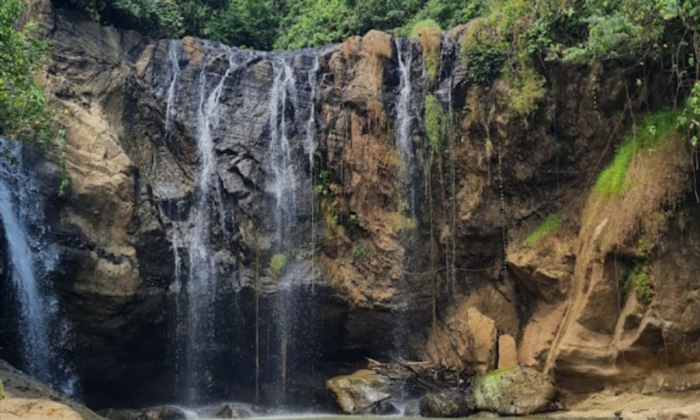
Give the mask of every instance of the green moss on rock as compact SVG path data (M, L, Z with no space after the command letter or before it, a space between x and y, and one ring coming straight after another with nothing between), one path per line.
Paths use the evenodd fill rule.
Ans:
M421 417L440 418L452 418L465 417L475 412L470 406L468 401L464 394L458 391L444 391L442 392L429 392L420 400L419 407Z
M547 411L557 396L557 388L548 376L530 367L519 367L511 369L500 369L476 378L473 385L473 403L476 409L493 412L503 415L527 415Z

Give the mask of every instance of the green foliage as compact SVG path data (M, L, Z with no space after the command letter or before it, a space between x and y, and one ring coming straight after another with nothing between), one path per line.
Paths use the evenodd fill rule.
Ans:
M341 41L352 33L348 24L350 17L350 11L343 0L306 0L298 3L293 3L289 13L284 20L286 29L280 33L275 43L275 49L295 49L322 45Z
M508 68L504 74L504 78L509 88L508 95L508 107L514 115L525 116L536 110L537 106L537 102L545 96L546 90L544 86L545 80L535 69L528 59L526 64L522 64L516 69Z
M410 37L420 40L422 48L426 74L429 80L433 81L437 79L440 62L440 55L442 32L439 25L431 19L427 19L416 22L411 29Z
M434 154L440 153L443 146L443 142L447 135L447 125L448 123L446 114L441 104L433 94L428 94L425 98L425 124L428 141L431 151Z
M319 178L317 183L315 186L316 193L322 196L326 196L330 195L330 175L328 170L321 170L319 174Z
M431 19L426 19L415 22L412 26L408 37L417 39L420 37L421 33L427 30L430 31L437 30L438 32L442 32L438 23Z
M346 0L345 2L350 12L350 17L349 26L353 34L363 34L372 29L385 30L402 27L407 24L410 18L420 9L422 2L415 0Z
M677 121L679 128L685 130L686 133L692 147L697 147L700 136L700 81L695 81L692 89L686 101L686 106L681 115L678 116Z
M282 253L277 253L272 256L270 263L270 268L272 272L275 276L279 276L285 268L287 264L287 258L286 254Z
M103 22L164 37L178 37L183 35L206 36L229 44L264 49L314 46L339 41L350 35L362 35L371 29L390 30L399 28L396 33L408 36L411 27L422 21L431 21L443 28L451 28L479 17L487 18L494 41L503 44L511 58L519 54L541 53L550 57L564 56L573 60L585 61L598 58L637 57L656 44L659 51L669 35L687 31L696 33L700 11L697 0L630 0L614 2L607 0L492 0L263 0L259 1L245 0L53 0L61 5L82 9Z
M605 197L620 197L624 191L628 170L633 158L636 153L650 150L662 143L668 136L669 132L674 129L680 111L667 109L646 116L641 126L625 139L621 146L617 149L614 159L601 173L596 182L595 190L598 195Z
M107 23L113 23L122 28L138 30L146 34L164 37L178 37L184 35L186 29L185 24L187 13L183 12L183 6L192 6L191 1L173 0L57 0L57 4L78 8L86 11L94 18ZM193 7L195 13L199 8Z
M428 0L423 7L412 14L409 19L405 19L405 24L396 31L401 36L409 36L417 22L426 21L434 21L439 27L448 29L464 24L477 17L482 15L486 9L486 0Z
M225 8L215 15L205 24L204 35L209 38L220 42L241 47L262 50L272 49L277 35L276 27L279 20L272 0L229 0Z
M618 2L612 2L601 0L592 0L585 3L581 20L588 25L588 36L583 42L565 51L567 58L577 61L589 61L593 59L632 58L652 52L660 46L668 32L668 28L675 25L679 21L691 24L700 17L700 8L695 0L630 0Z
M37 39L32 33L36 26L30 23L20 30L14 26L24 9L20 0L3 0L0 4L0 135L27 141L37 141L46 146L56 130L52 121L53 115L49 109L47 96L40 85L35 82L34 76L47 62L47 44Z
M502 74L508 86L507 103L510 111L516 116L526 116L535 110L537 101L545 95L544 79L537 71L534 65L533 55L542 52L552 43L549 29L551 20L557 9L547 2L537 8L525 0L497 0L491 4L487 14L473 23L471 31L464 37L462 45L462 56L468 68L467 79L475 85L488 86L497 75Z
M49 142L56 136L59 144L59 163L61 178L59 193L63 195L68 185L68 177L66 169L66 127L62 123L59 127L54 120L54 114L49 105L47 96L42 88L35 80L35 73L48 63L47 54L48 44L38 39L32 32L37 28L31 21L21 29L17 23L23 11L23 5L20 0L4 0L0 4L0 136L31 142L37 142L44 147L49 146Z
M559 214L555 213L555 214L550 215L542 221L538 227L523 240L523 246L529 247L535 244L548 234L556 230L560 226L561 220Z
M467 80L470 85L486 87L490 86L494 79L500 74L506 59L506 53L494 43L486 42L482 43L480 42L467 48L467 43L463 43L462 55L467 65Z
M626 296L633 288L636 292L639 300L643 305L649 305L653 299L655 293L651 278L651 262L646 258L635 259L631 268L626 273L622 281L623 292Z

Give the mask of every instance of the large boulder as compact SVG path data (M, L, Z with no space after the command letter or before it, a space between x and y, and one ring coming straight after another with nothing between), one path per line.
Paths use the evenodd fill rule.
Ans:
M558 391L555 385L548 376L532 368L523 366L511 369L497 370L476 378L473 384L473 402L476 409L494 412L503 415L528 415L548 410L557 397Z
M0 359L0 379L4 385L4 397L0 403L0 420L18 420L23 419L46 420L105 420L104 418L72 400L54 391L47 386L31 378Z
M376 404L387 399L391 396L390 391L390 383L389 378L371 370L360 370L352 374L334 377L326 381L326 386L334 395L342 411L347 414L355 414L370 410Z
M457 391L443 391L439 392L428 392L420 401L419 407L421 417L444 418L448 418L465 417L473 413L474 410L470 407L468 399L464 393Z

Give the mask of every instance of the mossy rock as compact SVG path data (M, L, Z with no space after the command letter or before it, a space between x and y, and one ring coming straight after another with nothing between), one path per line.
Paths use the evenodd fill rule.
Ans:
M334 377L326 381L326 387L334 393L337 402L344 413L349 414L357 414L369 410L376 404L390 397L389 390L390 384L389 378L370 370L360 370L352 374Z
M527 367L516 367L518 368L496 370L475 379L473 385L473 402L476 409L493 412L503 415L527 415L547 411L555 400L558 393L557 388L549 377L533 368Z
M455 391L443 391L439 392L428 392L420 401L419 407L421 417L442 418L450 418L465 417L473 413L474 410L470 407L468 400L463 392Z

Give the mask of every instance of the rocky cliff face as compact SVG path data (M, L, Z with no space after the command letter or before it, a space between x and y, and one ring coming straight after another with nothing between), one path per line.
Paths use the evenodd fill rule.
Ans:
M550 373L570 391L609 385L643 388L647 392L680 388L668 375L697 361L695 314L700 309L693 280L698 219L689 193L689 166L683 163L684 149L675 144L638 163L635 175L649 181L639 186L634 200L602 204L589 196L596 176L631 122L627 115L657 108L664 100L663 76L647 77L643 69L583 68L557 63L543 67L549 94L529 118L513 118L505 101L508 86L499 80L487 89L469 85L467 69L458 56L459 29L442 39L440 75L433 81L425 75L421 45L374 31L327 48L284 53L238 51L201 40L159 41L101 26L39 2L35 7L53 44L53 64L45 78L68 126L67 157L71 184L67 197L52 200L51 236L60 249L56 280L62 313L71 326L71 355L86 401L93 406L137 406L177 400L238 399L284 402L285 397L309 406L317 396L289 397L365 356L429 358L446 366L485 371L504 363L533 365ZM651 227L658 251L651 267L655 298L647 305L618 288L621 267L634 259L634 246ZM433 153L426 140L425 95L433 93L450 123L440 153ZM561 213L562 227L536 244L525 246L523 240L547 214ZM670 217L685 208L682 228ZM663 379L650 383L650 371Z

